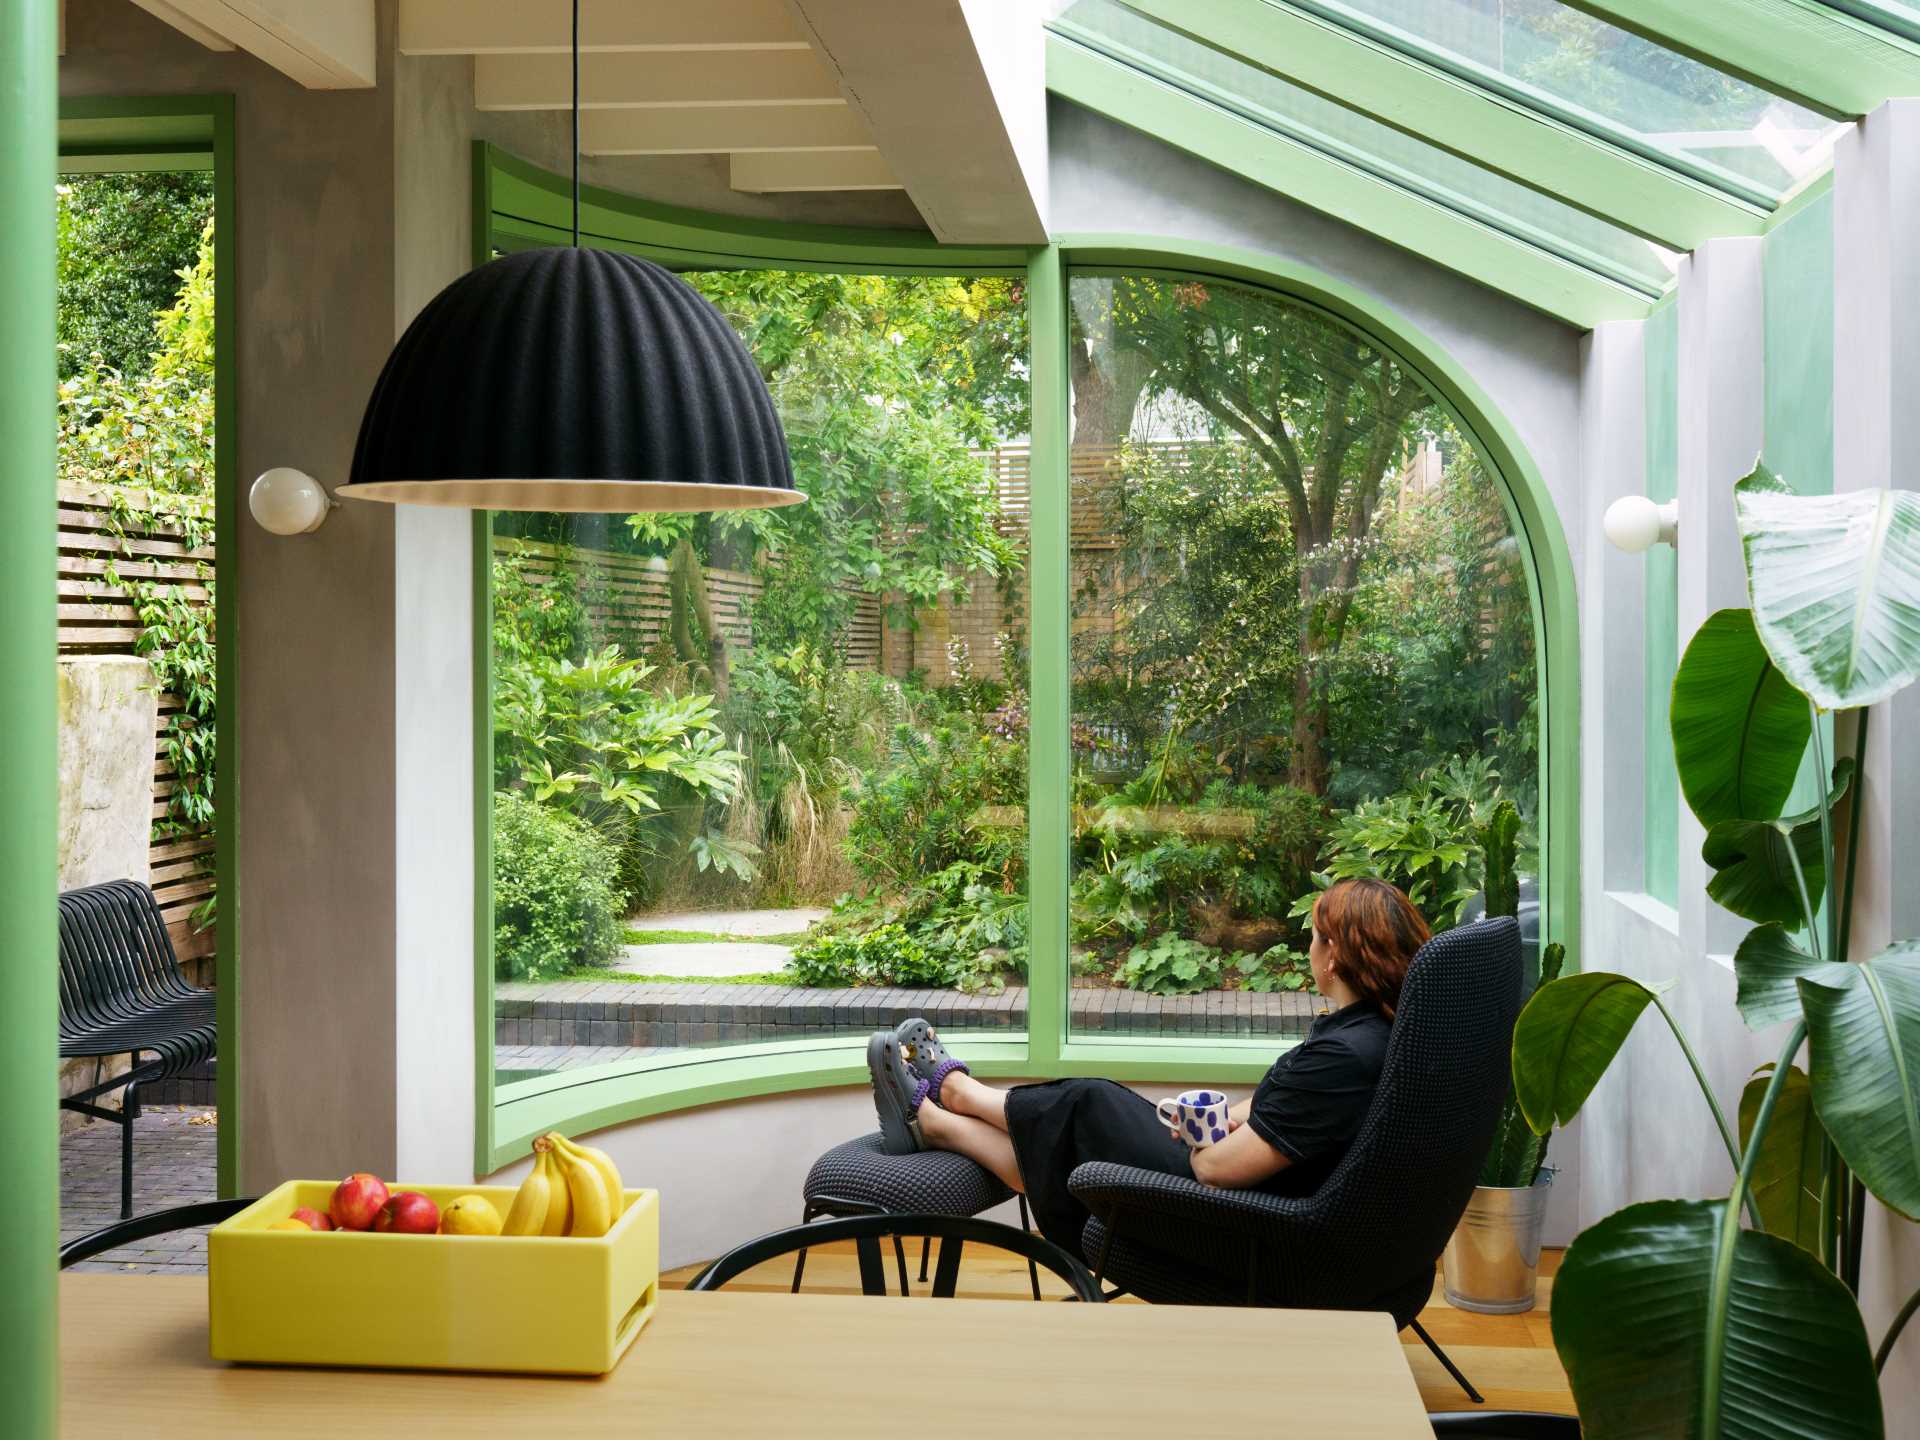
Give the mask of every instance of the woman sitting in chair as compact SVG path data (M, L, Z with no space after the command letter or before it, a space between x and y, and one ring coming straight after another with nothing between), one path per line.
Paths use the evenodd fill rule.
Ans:
M1410 961L1431 935L1426 921L1402 892L1381 880L1349 878L1322 892L1313 909L1310 961L1315 987L1335 1008L1314 1020L1306 1038L1276 1061L1250 1099L1232 1107L1225 1139L1191 1151L1142 1096L1113 1081L1074 1078L1001 1090L982 1084L946 1051L924 1019L874 1034L867 1052L885 1144L891 1154L935 1147L967 1155L1027 1197L1042 1234L1075 1255L1089 1214L1068 1189L1068 1178L1082 1162L1107 1161L1188 1177L1216 1187L1310 1195L1336 1167L1365 1117L1383 1066L1393 1015Z

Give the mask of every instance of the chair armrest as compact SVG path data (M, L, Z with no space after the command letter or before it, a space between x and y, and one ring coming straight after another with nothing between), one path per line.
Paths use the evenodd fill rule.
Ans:
M1069 1177L1069 1191L1091 1211L1106 1220L1121 1210L1183 1220L1267 1241L1290 1222L1306 1218L1304 1208L1298 1200L1257 1190L1235 1190L1206 1186L1193 1179L1097 1160L1079 1165Z

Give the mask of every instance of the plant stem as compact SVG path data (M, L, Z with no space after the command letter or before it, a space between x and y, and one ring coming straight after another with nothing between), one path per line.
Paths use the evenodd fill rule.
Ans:
M1738 1242L1740 1205L1751 1200L1750 1181L1762 1147L1761 1142L1794 1059L1808 1031L1804 1018L1797 1022L1774 1068L1751 1127L1746 1154L1741 1163L1722 1218L1708 1300L1709 1325L1704 1350L1700 1418L1697 1434L1714 1437L1721 1434L1719 1414L1723 1384L1726 1341L1725 1322L1729 1301L1735 1252Z
M1916 1290L1907 1300L1891 1324L1876 1353L1875 1360L1876 1373L1882 1372L1894 1346L1906 1325L1920 1306L1920 1290Z
M1660 996L1656 994L1652 999L1677 1041L1711 1110L1732 1165L1737 1172L1742 1167L1742 1157L1724 1113L1695 1053ZM1765 1229L1757 1208L1757 1203L1749 1196L1747 1201L1750 1218L1757 1229ZM1756 1134L1760 1122L1756 1121Z
M1849 1289L1857 1298L1859 1293L1861 1264L1864 1239L1866 1188L1858 1176L1852 1174L1843 1161L1837 1161L1837 1168L1845 1179L1850 1198L1846 1219L1845 1271L1843 1278Z
M1835 960L1844 960L1845 955L1837 949L1838 875L1831 814L1830 774L1826 761L1819 707L1810 698L1808 702L1811 721L1811 742L1815 759L1823 851L1825 858L1825 880L1828 933L1828 952Z
M1844 879L1838 918L1839 929L1835 959L1844 962L1850 957L1851 919L1855 888L1856 864L1863 800L1864 766L1871 708L1859 709L1854 749L1855 769L1849 803L1848 834Z
M1804 875L1792 834L1787 832L1785 848L1793 869L1802 906L1808 937L1815 960L1824 960L1824 952L1820 941L1817 918L1812 906Z

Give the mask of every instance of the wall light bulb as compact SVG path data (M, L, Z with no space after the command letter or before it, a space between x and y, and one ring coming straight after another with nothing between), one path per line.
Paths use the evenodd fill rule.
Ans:
M1677 535L1678 501L1659 503L1641 494L1619 498L1608 507L1603 520L1604 533L1611 543L1626 553L1642 553L1657 543L1673 544Z
M286 467L275 467L264 472L254 481L249 494L249 507L256 522L274 535L291 536L310 533L318 529L335 503L316 479L301 471Z

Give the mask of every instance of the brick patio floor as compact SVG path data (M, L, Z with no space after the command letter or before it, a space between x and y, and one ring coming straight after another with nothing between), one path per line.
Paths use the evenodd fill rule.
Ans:
M194 1118L213 1115L211 1108L162 1106L144 1108L135 1125L135 1171L134 1208L135 1214L215 1197L217 1127L211 1123L194 1124ZM119 1220L121 1128L114 1124L96 1121L61 1137L61 1237L64 1242ZM205 1233L203 1229L155 1237L83 1263L75 1269L160 1274L205 1273Z

